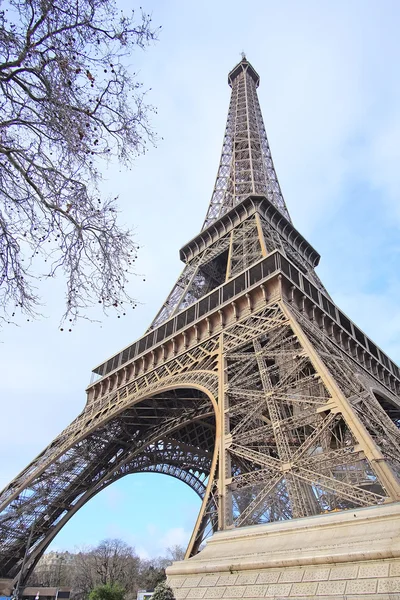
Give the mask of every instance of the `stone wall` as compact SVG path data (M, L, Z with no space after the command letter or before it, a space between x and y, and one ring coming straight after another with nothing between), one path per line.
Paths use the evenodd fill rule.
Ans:
M167 569L168 580L174 591L177 600L201 599L206 600L243 598L257 600L264 598L314 600L400 600L400 503L384 505L321 515L307 518L218 532L207 543L205 548L193 558L175 563Z
M331 564L293 568L272 568L263 570L226 573L210 573L205 575L171 576L168 580L173 589L177 600L194 599L229 599L244 598L249 599L272 598L284 598L308 600L312 598L327 599L367 600L371 597L375 600L400 600L400 560L385 560L381 561L368 561L360 563Z

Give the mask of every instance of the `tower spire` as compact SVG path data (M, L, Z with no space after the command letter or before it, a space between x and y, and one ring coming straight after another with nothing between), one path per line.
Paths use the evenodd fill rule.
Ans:
M275 207L290 221L290 216L285 203L275 171L259 103L257 95L257 89L260 79L258 74L242 52L242 59L228 75L228 82L232 91L220 162L211 200L203 227L206 228L250 194L258 194L266 196Z

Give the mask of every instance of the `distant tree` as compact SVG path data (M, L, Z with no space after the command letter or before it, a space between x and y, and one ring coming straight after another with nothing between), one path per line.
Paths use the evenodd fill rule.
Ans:
M124 588L117 584L104 584L96 587L90 592L89 596L89 600L124 600L125 592Z
M151 560L151 564L152 564L154 568L162 569L163 571L174 562L177 561L183 560L185 555L185 550L181 545L176 544L176 545L166 548L166 556L160 556L156 558Z
M141 561L141 566L139 576L139 584L142 589L152 590L156 588L158 584L164 581L166 577L164 563L165 562L157 558L156 560L147 560Z
M141 562L133 548L121 540L117 539L109 539L101 541L95 548L85 549L75 555L73 585L75 598L86 598L91 590L100 585L113 585L118 584L123 587L126 592L135 594L139 586L139 571Z
M175 600L175 597L172 589L165 581L160 583L159 583L155 589L152 598L152 600Z
M72 594L75 599L79 600L86 599L91 591L98 585L102 584L101 583L95 570L92 551L82 550L75 554L74 561L74 575L72 589Z
M161 556L151 559L140 559L133 548L120 539L107 539L102 541L95 547L82 548L75 553L65 552L49 552L43 555L29 579L28 585L39 586L69 586L72 590L71 596L73 600L87 600L91 592L106 586L107 590L117 585L124 590L125 600L132 600L136 598L137 590L141 588L152 590L166 579L165 569L175 560L181 560L184 553L183 548L177 545L167 549L167 556ZM91 600L110 600L107 598L91 598Z
M177 544L175 545L167 548L167 557L171 562L180 561L184 559L185 555L185 548L182 546Z
M113 585L117 583L124 585L124 587L129 587L130 580L137 575L140 561L132 547L119 539L108 539L102 541L92 552L96 572L102 584L108 584Z
M104 310L112 306L124 312L124 304L135 304L124 289L138 250L130 231L118 224L115 199L102 198L97 190L100 177L99 160L117 157L123 164L129 164L134 157L145 151L147 140L154 140L148 121L149 108L136 75L127 65L134 48L144 48L158 36L147 13L127 16L118 11L114 0L8 0L0 13L0 288L1 320L12 320L18 309L28 316L38 314L40 301L36 288L37 281L63 272L66 279L66 305L63 316L73 321L78 317L87 315L87 307L100 303Z

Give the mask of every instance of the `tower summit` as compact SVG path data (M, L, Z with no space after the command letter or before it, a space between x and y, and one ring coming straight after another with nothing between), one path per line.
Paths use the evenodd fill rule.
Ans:
M242 53L242 60L228 75L228 83L232 89L234 82L234 80L244 72L246 75L246 73L254 80L256 88L259 86L260 78L258 74L249 62L246 57L244 53Z
M202 230L179 250L184 269L145 335L95 367L84 410L0 495L0 577L22 585L51 541L74 514L96 494L121 477L138 472L159 472L182 480L198 494L202 502L186 556L195 556L205 539L218 531L240 530L243 526L289 521L337 512L375 507L395 511L400 499L400 371L396 364L334 304L315 272L320 255L292 224L275 172L257 96L259 76L245 57L228 75L232 91L219 167L212 197ZM265 591L247 590L239 594L254 598ZM363 561L374 550L372 544L362 550ZM233 557L228 557L224 569L232 572ZM224 587L217 593L203 598L222 598ZM272 595L290 594L274 588ZM385 548L379 548L379 556L385 558ZM386 558L395 556L392 545ZM294 561L300 561L298 545Z

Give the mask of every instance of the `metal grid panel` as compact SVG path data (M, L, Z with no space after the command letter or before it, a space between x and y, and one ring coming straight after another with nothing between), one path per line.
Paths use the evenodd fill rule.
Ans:
M276 174L269 146L256 89L258 83L250 73L251 66L245 57L237 67L235 77L231 81L232 91L220 162L214 189L203 227L204 230L217 219L250 194L261 194L266 196L290 222L290 216L285 203Z

